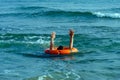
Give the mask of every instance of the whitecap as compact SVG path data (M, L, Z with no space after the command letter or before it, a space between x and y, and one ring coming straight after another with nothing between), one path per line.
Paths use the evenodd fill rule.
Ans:
M100 12L97 12L93 13L93 14L99 17L107 17L116 18L120 18L120 13L106 13Z

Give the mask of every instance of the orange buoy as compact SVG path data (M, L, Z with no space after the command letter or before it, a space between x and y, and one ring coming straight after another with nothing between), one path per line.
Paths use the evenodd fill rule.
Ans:
M53 49L55 50L50 50L49 48L45 50L45 53L50 54L61 55L65 55L78 52L79 51L75 48L69 49L69 47L63 47L62 51L61 49L60 51L57 47L55 48Z

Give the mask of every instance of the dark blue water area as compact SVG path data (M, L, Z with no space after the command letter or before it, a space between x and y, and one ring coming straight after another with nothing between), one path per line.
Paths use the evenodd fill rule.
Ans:
M0 56L0 80L97 80L120 80L120 53L120 14L120 0L98 0L100 1L94 0L0 0ZM55 46L63 45L64 46L69 46L69 29L73 29L75 31L74 42L74 47L80 51L75 54L60 56L62 55L49 55L44 53L44 49L49 48L50 36L51 32L56 31Z

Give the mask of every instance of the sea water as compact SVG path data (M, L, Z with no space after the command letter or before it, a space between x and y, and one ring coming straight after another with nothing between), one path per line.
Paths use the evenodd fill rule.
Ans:
M0 0L0 58L0 80L120 80L120 0ZM64 46L69 46L69 29L73 29L75 31L74 42L74 47L79 49L79 53L66 56L52 56L44 54L44 50L49 47L50 37L51 32L56 31L55 46L63 45Z

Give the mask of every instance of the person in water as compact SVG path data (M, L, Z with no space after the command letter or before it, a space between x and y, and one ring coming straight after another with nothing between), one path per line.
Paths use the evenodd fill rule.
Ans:
M53 32L51 34L50 46L50 50L54 50L55 49L54 45L54 41L56 34L57 33ZM72 49L73 47L73 42L74 32L71 28L69 32L70 40L69 49ZM63 49L63 46L60 46L56 49L61 50Z
M54 32L53 31L51 35L50 46L50 50L54 50L54 40L56 36L56 33Z

